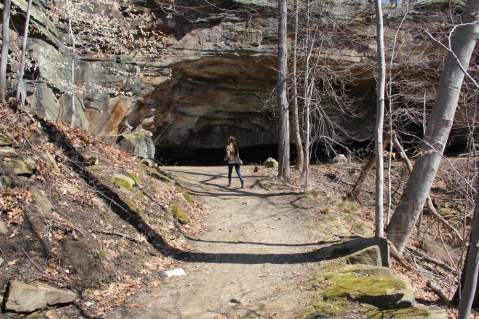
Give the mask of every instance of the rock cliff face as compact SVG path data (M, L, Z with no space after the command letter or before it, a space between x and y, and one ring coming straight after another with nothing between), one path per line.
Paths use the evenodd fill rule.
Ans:
M64 1L50 1L34 0L32 19L33 29L29 43L30 61L24 85L25 94L37 114L49 119L72 120L72 92L75 100L76 113L75 124L99 136L116 136L141 125L152 132L155 145L209 148L221 148L228 135L239 135L243 145L256 145L275 142L275 125L270 115L260 112L265 98L273 90L275 78L274 38L276 25L274 1L215 1L219 5L204 6L196 1L175 1L176 7L152 1L94 2L72 1L72 23L76 46L73 53L68 26L68 11ZM26 8L26 0L13 0L13 4L19 10L13 20L17 30L23 30L23 12ZM13 31L15 42L12 47L13 55L18 57L22 31L19 36ZM19 63L13 62L11 66L12 90L15 84L15 73ZM74 86L72 86L72 61L74 65Z
M72 121L72 104L76 108L74 123L98 136L120 141L126 138L121 136L139 128L151 131L152 137L147 134L140 139L149 148L137 150L142 154L152 154L151 143L161 148L204 149L222 148L227 135L236 135L244 146L273 145L276 141L276 128L273 111L266 107L275 87L276 4L275 0L227 0L208 2L188 0L164 1L155 0L89 1L72 1L70 11L64 0L34 0L28 66L23 86L24 94L36 113L46 118ZM345 128L345 136L361 139L370 137L374 121L374 47L372 15L367 1L332 1L329 9L320 6L322 2L313 2L312 9L324 28L321 32L322 49L315 54L330 74L337 73L351 82L345 89L353 96L358 114L337 114L331 117ZM27 0L13 0L15 14L12 19L12 38L10 71L11 89L15 87L19 53ZM406 66L398 74L418 73L416 66L424 61L424 55L417 54L423 58L406 57ZM426 52L424 47L403 34L401 44L408 43L417 51ZM326 110L330 101L322 96L323 106ZM338 86L330 77L329 84L334 90ZM69 15L71 19L72 33L69 28ZM430 71L431 64L423 68ZM424 77L431 78L428 72Z

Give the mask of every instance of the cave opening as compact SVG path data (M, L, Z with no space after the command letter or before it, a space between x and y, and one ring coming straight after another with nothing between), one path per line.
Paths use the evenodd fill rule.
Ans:
M156 152L155 159L165 165L198 166L213 166L224 165L225 148L195 148L175 146L157 147ZM366 160L374 150L374 139L367 139L369 140L358 141L345 145L347 149L340 147L332 149L327 147L321 143L316 143L312 144L311 165L330 163L332 158L337 154L343 153L348 156L350 155L355 160ZM240 147L240 155L245 165L262 165L267 158L271 157L277 160L278 156L278 144L265 144L260 145ZM450 136L445 152L445 156L458 156L466 152L468 148L467 138L466 134L459 134L455 132L456 134ZM410 135L404 135L402 141L408 155L412 155L416 152L423 134L417 126L413 137ZM290 148L291 160L291 165L294 165L297 156L295 145L292 144Z
M225 148L194 148L172 147L158 147L156 151L156 160L166 165L191 165L214 166L225 164L224 158L225 156ZM246 165L262 164L268 157L277 158L278 149L276 144L266 144L264 145L250 146L240 147L240 156Z
M198 165L207 166L211 166L224 165L225 148L195 148L173 147L157 147L155 159L165 165L177 165L194 166ZM269 157L276 159L278 158L278 144L263 144L265 145L248 146L240 147L240 156L245 165L261 165ZM317 143L312 146L311 164L329 163L335 152L340 153L345 152L338 149L333 151L329 150L321 143ZM295 163L297 155L295 146L291 145L290 150L292 166ZM368 143L362 143L357 143L350 148L353 150L364 150Z

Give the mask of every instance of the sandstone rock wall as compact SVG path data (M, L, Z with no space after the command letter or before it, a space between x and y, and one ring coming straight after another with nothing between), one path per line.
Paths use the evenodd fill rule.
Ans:
M274 102L275 73L276 19L276 0L227 0L211 3L189 0L165 1L154 0L142 1L73 1L72 22L76 45L73 53L68 28L68 15L64 0L34 0L28 67L24 82L24 91L35 112L48 119L71 120L72 93L78 114L75 124L99 136L118 136L139 126L152 132L155 145L160 147L221 148L227 136L236 135L244 147L276 143L276 128L273 109L266 107L268 99ZM315 53L321 66L319 73L339 74L350 82L343 93L352 95L357 114L335 113L332 99L321 96L324 106L333 120L346 129L335 137L344 140L370 138L374 122L374 16L368 1L316 1L312 3L313 15L321 28L316 30L323 46ZM440 66L442 55L424 45L425 38L412 39L410 33L403 31L398 38L398 47L405 46L412 51L398 50L400 66L393 70L404 94L396 103L411 104L422 103L423 93L418 94L417 87L427 91L427 99L432 100L435 75L430 70ZM13 0L16 14L12 17L12 62L10 66L11 90L16 86L15 73L17 69L26 0ZM385 12L390 43L403 11ZM418 27L421 14L413 10L403 29ZM71 62L75 64L75 86L71 85ZM430 84L426 88L418 78L426 79Z
M74 17L72 22L77 44L73 55L67 28L66 2L35 0L32 18L33 30L29 44L30 62L24 82L24 90L36 113L46 118L69 121L71 117L71 101L73 92L78 116L75 124L99 136L117 135L130 126L135 127L142 124L153 132L155 143L161 145L187 145L193 147L222 147L226 136L234 134L244 139L243 145L255 145L274 142L275 126L270 116L258 113L263 104L264 97L268 95L274 86L274 41L276 24L273 1L225 1L236 11L231 11L221 8L205 10L194 1L182 1L181 5L192 10L181 14L164 13L178 11L157 3L135 4L129 1L109 6L103 2L90 2L74 1ZM17 31L23 28L22 10L26 10L26 0L13 0L14 6L20 10L14 19ZM14 33L13 56L18 58L22 36ZM12 64L11 89L15 87L15 72L19 65L15 60ZM71 84L71 60L75 61L75 88Z

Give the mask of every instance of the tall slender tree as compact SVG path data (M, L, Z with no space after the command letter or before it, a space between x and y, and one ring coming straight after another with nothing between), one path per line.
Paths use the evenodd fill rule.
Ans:
M304 186L305 190L307 190L309 186L309 179L310 161L311 155L310 151L311 137L311 93L314 86L314 80L311 86L310 77L311 73L310 62L314 45L314 37L311 36L310 27L310 0L306 0L306 20L304 44L305 57L304 58L304 72L303 95L304 107L303 111L304 117L303 123L304 129L304 159L301 177L301 182Z
M18 72L17 80L18 80L16 92L16 97L17 101L20 101L20 98L24 73L26 56L27 47L27 43L29 30L29 25L31 13L32 0L29 0L26 15L26 19L24 28L24 32L22 44L22 49L20 65Z
M278 178L286 180L289 178L290 145L289 128L289 108L287 96L287 26L287 0L278 0L279 15L278 34L278 76L277 91L279 111L279 157L278 159L279 165Z
M68 19L69 32L71 40L71 89L70 87L71 93L71 112L70 127L74 127L76 116L75 92L75 49L76 43L72 25L73 5L70 0L66 0L67 11Z
M9 42L9 24L10 18L11 0L4 0L3 16L2 25L2 49L0 61L0 98L1 102L6 103L6 72L8 60Z
M377 237L384 237L384 219L383 197L384 189L384 177L383 144L384 109L385 82L386 68L384 46L384 34L382 10L382 0L376 0L375 3L376 11L377 47L378 69L378 75L376 88L377 98L376 126L375 133L376 173L376 193L375 210L376 214L375 229L375 233Z
M476 192L474 216L471 227L472 228L470 241L466 261L467 262L464 267L465 271L465 277L463 281L464 285L462 289L459 305L459 319L465 319L470 318L471 308L476 298L477 301L476 293L478 278L479 256L479 182L476 182Z
M294 28L293 51L293 59L292 63L293 71L292 73L293 77L293 88L292 115L292 120L293 136L297 154L296 166L298 170L303 168L304 155L302 141L300 132L299 113L298 93L297 60L298 32L299 32L299 7L298 0L294 0Z
M479 23L477 23L479 11L479 0L468 0L462 15L463 24L456 26L451 36L451 50L448 54L438 87L435 102L427 128L421 151L402 196L400 203L393 215L389 224L388 237L400 252L403 251L412 232L430 191L432 184L440 164L441 160L453 122L464 77L464 69L467 69L479 34Z

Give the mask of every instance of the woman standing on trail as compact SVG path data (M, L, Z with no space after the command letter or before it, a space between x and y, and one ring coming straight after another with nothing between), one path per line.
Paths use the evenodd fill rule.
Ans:
M232 186L231 185L231 180L233 168L234 167L239 178L241 182L241 188L245 187L244 186L244 180L241 174L240 169L240 165L242 164L242 160L240 158L239 151L239 147L235 137L230 136L227 141L225 161L229 162L228 163L228 187Z

